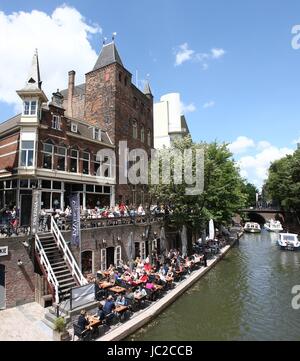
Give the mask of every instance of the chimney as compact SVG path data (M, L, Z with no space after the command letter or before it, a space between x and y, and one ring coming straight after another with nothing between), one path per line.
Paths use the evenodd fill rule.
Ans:
M69 71L68 76L69 74L68 83L68 110L67 112L70 117L73 117L72 104L73 97L74 93L75 79L75 71L73 70L71 71Z

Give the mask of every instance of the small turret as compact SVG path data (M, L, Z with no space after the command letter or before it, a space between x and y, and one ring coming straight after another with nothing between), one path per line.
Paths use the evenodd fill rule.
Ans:
M17 90L17 94L19 95L23 102L23 108L21 122L38 122L38 115L42 104L48 101L46 96L42 89L42 82L40 79L40 73L38 55L37 49L32 60L32 64L25 85L21 90Z

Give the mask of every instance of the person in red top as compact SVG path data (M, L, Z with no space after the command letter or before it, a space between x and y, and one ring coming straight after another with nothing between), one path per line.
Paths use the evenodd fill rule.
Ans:
M126 210L126 206L125 206L124 202L121 202L119 206L120 215L123 216L124 216Z
M145 263L144 266L145 271L148 271L146 272L151 271L152 268L150 263Z
M144 273L140 278L140 280L144 283L146 283L148 280L148 276L146 272L144 272Z

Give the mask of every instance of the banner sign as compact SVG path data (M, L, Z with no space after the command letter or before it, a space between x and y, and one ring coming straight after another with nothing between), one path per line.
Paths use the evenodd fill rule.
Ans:
M70 304L70 308L71 310L78 307L84 306L91 303L95 301L95 283L91 283L86 285L78 287L72 288L71 291Z
M1 246L0 249L0 256L7 256L8 254L8 246Z
M32 210L31 215L32 213L31 222L31 232L32 234L36 234L38 231L39 225L39 221L40 203L40 190L36 188L34 189L32 189Z
M72 194L70 197L71 210L72 214L72 231L71 244L74 245L79 246L80 244L80 197L79 193L75 193L77 194Z

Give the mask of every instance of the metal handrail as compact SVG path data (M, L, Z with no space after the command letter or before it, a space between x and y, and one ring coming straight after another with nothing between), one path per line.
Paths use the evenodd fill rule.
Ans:
M55 302L59 304L59 284L52 268L47 257L43 247L37 234L35 236L35 248L39 255L40 261L42 265L43 266L44 266L47 273L47 280L54 286L55 292Z
M78 282L81 286L86 284L88 283L81 272L76 261L69 248L68 245L62 235L53 217L51 215L51 231L54 236L55 241L60 249L63 251L64 260L68 263L71 269L72 276L75 276Z
M122 217L96 218L81 218L81 228L84 229L94 228L119 226L124 225L142 225L149 224L161 221L165 218L161 216L144 216L139 215L131 217L127 216ZM71 228L72 221L64 219L59 219L60 222L59 227L63 230L67 230Z

